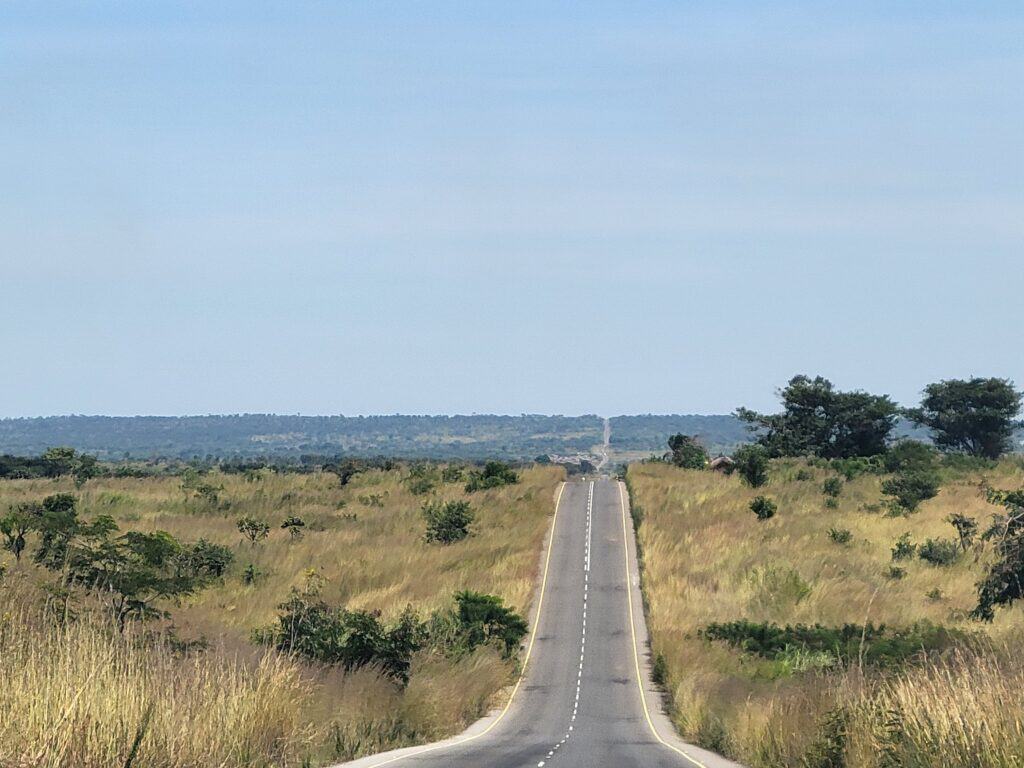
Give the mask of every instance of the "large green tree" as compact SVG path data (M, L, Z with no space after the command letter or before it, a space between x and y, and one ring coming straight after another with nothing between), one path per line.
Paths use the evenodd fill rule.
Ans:
M887 395L875 395L861 391L838 391L829 380L819 376L812 378L799 374L791 379L781 393L783 412L775 414L762 414L740 407L735 414L748 423L757 434L757 441L774 456L791 456L814 455L825 458L846 458L882 454L899 412L898 406Z
M692 469L704 469L708 463L709 457L707 452L697 441L695 437L679 433L671 436L668 441L670 452L670 459L677 467Z
M957 451L994 460L1012 449L1012 435L1019 422L1014 420L1021 411L1022 395L1007 379L975 377L968 380L950 379L927 385L921 407L905 412L911 420L932 430L935 443L944 450Z

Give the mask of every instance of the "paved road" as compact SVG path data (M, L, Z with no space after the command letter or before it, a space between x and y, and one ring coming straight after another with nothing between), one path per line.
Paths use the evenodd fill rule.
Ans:
M550 545L546 580L526 672L506 712L447 742L365 758L346 765L356 768L390 765L413 768L640 768L721 767L733 764L676 741L650 690L644 698L638 677L646 677L644 663L634 652L634 632L640 649L646 637L640 607L632 548L632 528L625 513L625 495L617 481L601 480L566 483L561 492Z

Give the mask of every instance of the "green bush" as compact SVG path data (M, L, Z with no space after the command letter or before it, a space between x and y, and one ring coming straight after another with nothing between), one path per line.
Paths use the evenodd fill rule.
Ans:
M882 483L882 493L893 498L894 503L899 509L909 512L916 510L920 503L937 495L939 488L939 478L934 469L908 469L897 474Z
M777 505L770 499L761 494L751 501L750 506L751 511L754 512L758 519L762 521L767 520L774 516L777 511Z
M426 503L421 510L427 524L426 537L427 541L445 544L451 544L467 538L470 534L470 527L475 518L470 505L466 500L445 502L433 501Z
M934 566L949 566L956 562L960 553L959 542L951 540L939 538L937 539L929 539L923 544L918 547L918 557Z
M917 545L911 542L911 537L909 532L904 532L896 542L891 550L892 556L892 560L899 561L912 558L917 552Z
M769 478L769 452L763 446L753 444L742 446L735 451L732 457L735 463L733 471L737 473L752 487L760 487L766 484Z
M740 620L732 622L712 623L699 630L698 635L706 640L723 642L733 648L765 659L776 660L793 653L794 649L810 652L829 653L841 663L848 664L863 658L866 664L888 666L900 663L923 652L942 651L966 640L968 636L960 631L925 622L918 623L906 628L892 628L885 625L864 625L846 624L840 627L797 624L783 627L773 623Z
M822 489L823 494L829 497L835 498L839 496L843 489L843 482L841 478L837 477L829 477L823 482Z
M882 470L882 461L880 456L871 456L869 457L856 457L833 459L827 462L826 466L841 475L848 482L859 476L867 474L879 474Z
M938 452L931 446L925 443L913 440L903 440L890 447L884 457L883 465L886 471L894 473L920 469L931 469L935 467L939 457Z
M668 444L672 463L677 467L691 469L704 469L709 461L709 456L705 448L698 443L695 437L679 433L669 437Z
M829 528L828 535L829 539L833 542L840 545L846 545L852 541L852 532L848 529Z
M376 612L331 607L320 598L318 584L294 591L288 600L278 606L280 612L276 624L253 632L253 640L313 661L353 669L372 664L400 682L407 682L413 654L425 649L456 656L471 652L480 645L492 643L498 646L506 657L511 656L527 632L527 622L495 596L468 591L455 594L455 609L434 613L428 621L422 621L412 608L407 608L393 623L385 624Z
M442 482L447 483L452 483L461 481L464 475L464 471L462 467L457 465L448 465L443 468L441 475Z
M497 461L487 461L482 470L472 473L465 487L466 492L470 493L478 491L517 483L519 479L517 473L507 464Z

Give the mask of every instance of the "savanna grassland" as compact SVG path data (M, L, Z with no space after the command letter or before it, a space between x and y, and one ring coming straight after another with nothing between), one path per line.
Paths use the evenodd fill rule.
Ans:
M62 492L74 494L83 520L108 514L123 531L165 531L184 543L204 539L229 548L234 558L224 574L190 596L158 606L170 612L170 619L131 622L123 634L110 624L100 604L85 594L63 592L53 574L31 561L32 536L20 563L5 551L0 558L0 766L83 766L142 765L159 767L319 765L452 734L485 712L514 673L516 662L488 643L456 657L426 650L413 654L406 684L373 664L350 669L312 663L256 643L252 632L273 624L283 603L298 589L328 604L373 612L384 622L394 621L410 606L421 616L451 607L455 593L467 589L498 596L522 615L528 615L541 551L562 470L550 466L523 469L516 484L466 493L465 478L444 482L436 465L415 473L403 466L359 472L344 487L334 473L278 473L267 469L239 474L205 473L200 483L177 476L90 479L77 488L70 478L0 481L0 510ZM468 500L475 518L469 538L447 545L425 541L424 502ZM251 544L236 527L241 516L268 523L270 535ZM291 516L305 523L296 534L279 526Z
M928 539L957 540L948 518L957 513L976 519L982 532L1000 508L986 500L986 487L1007 490L1024 488L1024 463L1012 457L981 470L943 469L941 491L910 514L891 514L880 492L884 478L871 472L830 484L835 497L823 492L827 479L839 476L820 461L814 466L797 459L772 461L766 487L751 489L739 477L657 463L633 464L627 472L634 513L638 517L644 593L656 671L666 689L672 718L684 737L732 756L755 768L890 768L1007 768L1019 766L1024 749L1024 633L1024 609L1019 605L998 608L992 624L974 620L969 615L978 603L978 585L994 556L991 544L978 539L944 566L921 559L920 548ZM765 651L773 639L743 626L746 640L727 642L740 620L771 625L854 626L849 655L794 644ZM872 658L899 645L872 641L871 628L880 625L906 632L900 657ZM775 516L759 522L749 505L760 494L777 504ZM912 550L894 559L893 548L906 532Z

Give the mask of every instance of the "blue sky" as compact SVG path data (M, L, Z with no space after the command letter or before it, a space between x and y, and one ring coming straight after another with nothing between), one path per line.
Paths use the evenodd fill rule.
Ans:
M796 372L822 373L842 386L885 392L908 404L930 380L976 374L1024 379L1021 333L1024 252L1024 7L1017 3L638 3L229 3L52 3L0 3L0 321L5 329L0 377L0 415L250 412L315 413L726 412L741 404L770 408L777 388Z

